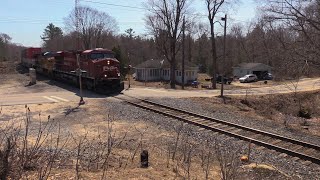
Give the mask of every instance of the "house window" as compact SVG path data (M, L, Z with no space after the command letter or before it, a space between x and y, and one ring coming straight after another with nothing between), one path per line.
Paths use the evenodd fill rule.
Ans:
M180 70L179 72L179 76L182 76L182 72Z

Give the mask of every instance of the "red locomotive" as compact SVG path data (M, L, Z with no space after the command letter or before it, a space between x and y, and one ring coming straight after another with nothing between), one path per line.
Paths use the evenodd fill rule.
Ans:
M96 49L81 51L67 51L49 52L41 53L41 48L27 48L22 54L22 62L24 66L29 67L34 67L38 73L44 74L58 80L77 85L79 85L79 73L81 72L81 77L82 83L87 89L96 91L104 93L116 92L120 92L124 89L124 85L120 78L120 64L118 60L114 57L114 53L107 49L98 48ZM77 60L77 54L79 57L79 63ZM80 66L81 71L79 69Z

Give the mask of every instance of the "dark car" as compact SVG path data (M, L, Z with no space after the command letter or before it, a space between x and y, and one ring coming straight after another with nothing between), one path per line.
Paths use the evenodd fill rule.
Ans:
M270 73L265 74L262 78L264 80L272 80L273 79L273 75Z
M192 81L191 84L191 86L195 88L198 88L198 86L200 83L199 82L195 80L196 81Z
M223 80L224 84L231 84L231 83L233 80L233 78L229 78L225 77L223 78L224 82ZM216 81L217 83L221 83L222 81L222 76L220 75L216 77Z

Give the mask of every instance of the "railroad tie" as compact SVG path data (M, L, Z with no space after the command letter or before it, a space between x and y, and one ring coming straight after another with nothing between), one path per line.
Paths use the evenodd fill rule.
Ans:
M219 124L214 122L210 122L206 125L208 126L212 126L215 127L221 125Z
M235 127L230 127L226 128L226 131L232 131L236 129Z
M303 146L297 145L294 146L296 147L290 148L294 151L298 151L303 148Z
M309 148L307 150L303 151L305 154L314 154L319 152L313 149Z
M240 129L234 129L236 130L232 130L231 129L232 133L237 133L243 131Z
M279 139L272 141L271 144L275 145L283 141Z

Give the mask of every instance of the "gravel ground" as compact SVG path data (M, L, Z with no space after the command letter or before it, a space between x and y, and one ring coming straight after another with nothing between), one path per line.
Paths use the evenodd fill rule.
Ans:
M250 119L244 116L238 114L234 114L231 112L213 111L209 108L204 106L189 99L176 99L165 98L161 99L149 99L151 100L174 107L178 107L189 111L194 112L219 119L239 124L246 126L251 127L270 132L301 140L315 144L320 145L320 138L317 136L311 136L302 132L291 129L286 128L283 126L276 125L270 120L263 121L254 119Z
M202 107L200 104L195 105L193 101L186 99L174 99L164 98L162 99L150 99L161 103L175 107L179 107L188 110L217 118L241 124L258 128L280 134L285 134L288 136L307 141L320 144L320 141L314 137L305 137L299 133L291 132L266 122L256 121L245 118L235 114L222 112L211 112ZM276 153L266 150L257 150L253 148L251 152L251 160L254 162L271 164L281 171L291 176L290 179L319 179L320 175L320 166L312 164L308 166L306 166L299 162L288 158L279 158ZM179 122L154 113L151 113L142 109L121 102L111 101L105 104L106 106L113 110L114 115L124 120L137 121L144 120L156 124L160 128L173 131L174 127L178 127L181 123ZM205 140L209 140L211 142L217 141L221 144L222 148L231 149L237 149L242 153L246 152L248 144L233 138L228 138L223 135L213 136L212 133L206 131L200 132L197 126L185 125L184 131L186 132L198 142L205 142Z

